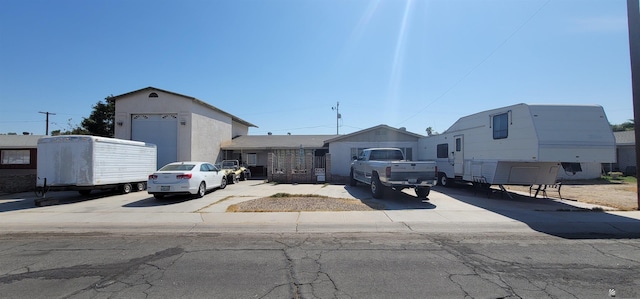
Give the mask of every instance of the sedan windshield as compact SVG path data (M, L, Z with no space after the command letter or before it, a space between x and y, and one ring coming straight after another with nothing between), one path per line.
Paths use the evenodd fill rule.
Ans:
M159 171L175 171L177 170L188 171L193 169L195 165L193 164L170 164L161 168Z

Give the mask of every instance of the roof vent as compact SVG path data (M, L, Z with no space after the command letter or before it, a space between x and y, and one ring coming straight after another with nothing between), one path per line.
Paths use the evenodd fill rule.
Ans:
M268 132L268 135L271 136L272 134L272 132Z
M148 97L151 98L158 98L158 94L154 92L153 92L151 93L150 93Z
M399 130L404 131L406 131L406 127L400 127Z

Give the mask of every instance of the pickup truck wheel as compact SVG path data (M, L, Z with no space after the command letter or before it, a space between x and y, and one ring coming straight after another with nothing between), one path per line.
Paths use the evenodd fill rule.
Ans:
M428 187L424 187L426 188L416 188L415 191L418 198L425 198L429 195L430 191L430 188Z
M451 185L451 183L446 175L447 174L441 173L438 176L438 185L446 187Z
M378 177L379 176L374 176L371 181L371 185L370 185L372 196L375 198L380 198L383 196L384 192L384 187L381 183Z
M357 186L357 181L354 177L353 169L351 169L350 174L350 186Z

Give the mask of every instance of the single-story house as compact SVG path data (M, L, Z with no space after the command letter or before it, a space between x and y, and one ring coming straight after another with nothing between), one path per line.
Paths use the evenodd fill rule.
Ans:
M626 175L636 175L636 158L635 131L622 131L618 132L613 132L616 140L616 154L617 162L612 169L623 172Z
M37 171L37 141L44 136L36 135L0 135L0 192L8 192L6 193L27 191L33 189L35 183L35 179Z
M257 126L194 97L152 87L148 87L113 97L115 104L115 138L141 141L156 144L158 151L158 168L173 161L201 161L214 162L222 160L220 147L225 142L230 141L234 137L248 134L248 128Z
M253 176L261 175L272 181L287 183L313 183L318 182L345 183L349 180L350 165L354 156L358 155L362 149L374 147L397 147L403 149L407 159L414 159L417 148L418 140L422 135L412 133L402 129L393 128L386 125L380 125L345 135L278 135L240 136L222 145L225 159L239 160L250 167Z
M241 164L246 165L251 171L253 177L264 177L270 181L285 182L311 183L326 180L327 170L326 159L329 149L325 141L339 135L270 135L239 136L222 144L223 158L229 160L239 160Z

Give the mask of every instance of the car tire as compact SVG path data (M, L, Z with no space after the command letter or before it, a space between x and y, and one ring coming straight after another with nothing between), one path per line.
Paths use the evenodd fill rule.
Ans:
M197 192L196 195L197 198L201 198L205 195L206 191L206 186L205 182L201 182L200 184Z
M415 191L418 198L427 198L430 193L431 188L429 187L423 187L419 188L416 188Z
M223 189L225 188L227 184L227 180L225 176L223 176L222 179L219 189Z
M354 174L353 169L351 169L350 174L350 186L357 186L357 181L354 177Z
M163 199L165 195L163 194L153 194L154 198L157 199Z
M385 187L382 185L377 175L374 175L371 181L371 183L370 187L373 198L379 198L383 197Z

